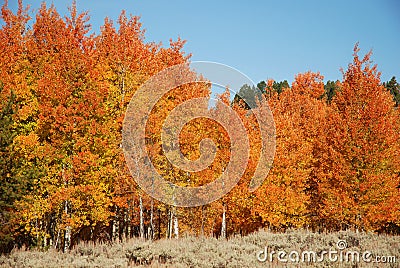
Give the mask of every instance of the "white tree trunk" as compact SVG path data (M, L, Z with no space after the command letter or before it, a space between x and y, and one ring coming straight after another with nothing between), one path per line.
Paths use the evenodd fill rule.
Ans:
M131 202L129 201L128 200L127 216L127 226L126 228L127 238L130 238L131 236Z
M204 206L205 205L201 206L201 231L200 233L203 238L204 234Z
M169 216L168 233L167 236L169 240L172 236L173 220L173 211L171 207L170 211Z
M70 226L67 226L65 231L64 240L64 252L67 252L69 250L71 241L71 233ZM65 203L64 210L66 215L68 215L68 201L65 201Z
M142 197L139 197L139 201L140 213L140 238L144 238L144 232L145 234L144 225L143 212L143 208Z
M43 235L43 247L46 248L47 246L47 239L46 235Z
M153 216L154 210L153 212L154 208L153 199L151 199L151 204L150 219L150 233L148 238L152 240L153 240L154 236L154 229Z
M112 221L112 241L114 241L114 242L119 240L119 227L118 214L119 212L116 205L115 208L115 216L113 220Z
M175 238L179 238L179 229L178 222L178 218L175 214L174 216L174 236Z
M54 249L57 249L60 237L60 229L58 229L57 234L57 235L54 245Z
M126 240L126 231L127 215L127 209L125 208L123 208L122 219L123 221L121 231L121 238L123 242L125 238Z
M226 208L224 203L223 208L222 222L221 229L221 236L222 238L226 238Z

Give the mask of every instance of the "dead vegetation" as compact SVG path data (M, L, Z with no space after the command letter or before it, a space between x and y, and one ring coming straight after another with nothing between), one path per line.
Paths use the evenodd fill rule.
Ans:
M208 237L184 237L177 239L164 239L152 241L136 239L110 244L106 243L81 243L68 252L64 253L51 249L44 251L21 249L15 249L9 254L0 257L0 267L130 267L134 266L165 267L305 267L399 267L400 259L400 236L381 235L370 233L357 233L350 231L346 231L322 234L310 232L305 230L292 230L284 233L274 233L266 231L261 231L243 237L235 236L227 240ZM267 247L269 252L273 251L277 252L281 250L288 252L295 251L299 252L310 250L320 253L324 251L337 250L337 243L340 239L347 242L346 250L350 250L359 252L370 251L373 259L377 256L396 256L395 262L392 258L391 263L367 263L362 261L356 262L331 262L327 257L321 262L316 262L280 263L275 255L272 261L259 262L256 254Z

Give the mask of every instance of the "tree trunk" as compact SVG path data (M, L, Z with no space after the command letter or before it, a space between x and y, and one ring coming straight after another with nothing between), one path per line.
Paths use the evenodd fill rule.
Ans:
M46 248L47 246L47 239L46 235L43 235L43 239L42 237L43 241L43 247Z
M65 231L64 234L64 249L63 247L64 252L68 251L70 247L71 239L71 233L70 226L67 226ZM63 164L62 171L62 177L64 182L64 186L67 187L67 182L65 178L65 167ZM67 217L68 214L68 201L66 200L64 204L64 212Z
M159 208L158 211L158 239L161 239L161 212Z
M226 238L226 207L224 203L223 206L223 212L222 219L221 232L221 236L222 238Z
M115 215L112 221L112 233L111 238L114 242L118 240L119 238L119 228L118 213L118 209L116 205L114 205Z
M204 206L205 205L201 206L201 231L200 233L203 238L204 234Z
M170 208L169 213L168 228L167 233L167 237L169 240L172 236L173 220L173 212L172 208Z
M60 236L60 230L57 231L57 235L54 245L54 249L57 249L58 247L59 240Z
M36 243L39 248L41 247L41 245L39 239L39 227L38 220L36 217L35 221L35 225L36 237Z
M154 204L153 199L151 199L151 204L150 219L150 230L149 239L153 240L154 236L154 225L153 220Z
M176 212L174 215L174 234L175 238L179 238L179 230L178 221L178 217L176 216Z
M70 226L67 226L64 235L64 252L67 252L69 250L71 241L71 233ZM68 215L68 201L65 201L64 210L65 214Z
M127 208L123 208L123 213L122 217L123 221L121 228L121 238L122 240L126 239L126 234L127 218L128 216L127 215L128 211L127 213Z
M144 238L144 231L145 233L144 227L143 210L143 206L142 197L139 197L139 201L140 213L140 238Z
M126 232L127 238L130 238L131 236L131 212L132 214L131 209L132 205L129 199L128 203L127 214L127 221Z

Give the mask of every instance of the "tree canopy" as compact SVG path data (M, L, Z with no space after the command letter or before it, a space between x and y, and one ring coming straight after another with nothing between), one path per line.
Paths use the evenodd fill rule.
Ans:
M232 108L244 124L249 142L249 160L244 174L237 185L222 199L201 207L183 208L167 205L151 198L136 184L135 175L129 172L122 150L122 124L128 104L134 94L150 77L171 66L190 62L190 55L183 51L185 40L170 41L168 47L146 41L140 19L121 12L117 22L106 18L99 34L91 34L88 13L78 13L74 3L67 17L62 18L54 7L43 4L32 21L20 0L18 11L14 14L5 3L1 9L2 27L0 31L0 222L0 251L5 252L22 245L66 250L80 241L112 241L137 236L153 239L185 233L201 235L245 234L266 226L275 230L309 227L325 231L347 229L394 232L400 231L400 134L399 85L394 77L383 84L376 66L371 64L371 52L360 58L357 44L354 49L353 60L344 72L342 80L324 82L322 74L311 72L297 74L291 86L287 81L262 81L256 85L243 85L232 101L228 91L221 95L213 112L218 114L223 104ZM149 116L146 128L146 145L152 163L170 182L185 186L203 185L214 180L224 171L232 155L229 133L218 122L197 118L184 125L180 134L180 147L183 155L192 161L200 157L202 139L209 138L217 145L215 158L209 168L196 172L186 172L173 166L164 154L161 133L163 123L174 108L193 98L208 97L212 94L210 84L181 85L162 97ZM276 154L272 168L261 187L252 193L247 188L260 160L258 156L261 149L260 127L251 112L261 97L266 98L274 116L276 131Z

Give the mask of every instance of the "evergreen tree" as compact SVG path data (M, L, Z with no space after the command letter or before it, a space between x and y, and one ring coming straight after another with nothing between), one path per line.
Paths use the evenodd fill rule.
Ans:
M256 107L257 99L260 100L262 93L259 88L258 85L262 86L260 82L257 86L257 88L253 86L250 86L246 84L241 87L239 91L235 96L233 102L234 103L239 103L243 100L243 103L241 103L246 109L252 109Z
M290 88L289 84L287 80L283 80L285 81L278 82L274 81L273 86L274 92L275 90L278 94L278 95L282 93L285 88Z
M329 103L331 102L333 97L334 97L336 93L339 88L337 80L336 82L328 80L324 87L325 92L324 93L327 99L328 104Z
M14 206L14 202L22 197L25 191L22 183L15 178L15 172L18 165L18 160L15 155L13 145L14 139L18 132L15 130L13 116L15 113L15 94L11 92L10 96L2 100L0 104L0 183L0 224L3 228L0 228L0 252L7 252L13 248L12 228L10 220ZM2 92L4 87L0 87L0 95Z
M395 105L397 108L400 104L400 86L396 80L397 79L393 76L390 81L383 83L383 84L388 91L393 95L393 98L395 102Z
M265 89L267 85L265 81L261 81L257 84L257 88L263 93L265 92Z

